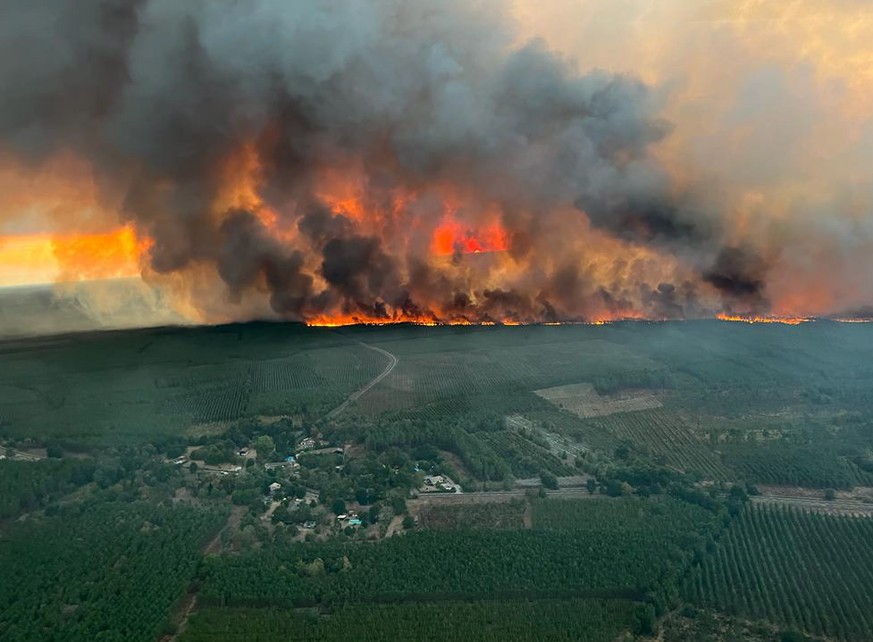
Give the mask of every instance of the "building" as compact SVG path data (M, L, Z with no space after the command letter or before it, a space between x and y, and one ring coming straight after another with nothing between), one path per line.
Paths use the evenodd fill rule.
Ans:
M277 482L274 482L269 485L269 491L271 495L275 494L277 492L281 489L281 484Z

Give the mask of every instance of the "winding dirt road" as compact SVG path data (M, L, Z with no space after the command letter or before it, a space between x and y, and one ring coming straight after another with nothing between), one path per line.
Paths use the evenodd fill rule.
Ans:
M334 418L344 411L348 405L362 397L367 392L391 373L399 361L398 357L385 350L365 343L357 340L357 343L366 348L382 354L389 359L388 365L382 372L366 384L354 392L341 404L329 412L324 418L326 421Z

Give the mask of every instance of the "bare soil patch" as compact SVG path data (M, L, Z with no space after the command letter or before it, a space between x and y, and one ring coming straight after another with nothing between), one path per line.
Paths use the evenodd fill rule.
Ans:
M647 410L662 407L661 402L651 390L632 390L624 391L611 395L600 395L590 383L580 383L537 390L533 391L539 396L554 404L571 412L581 418L587 418L603 416L619 413Z

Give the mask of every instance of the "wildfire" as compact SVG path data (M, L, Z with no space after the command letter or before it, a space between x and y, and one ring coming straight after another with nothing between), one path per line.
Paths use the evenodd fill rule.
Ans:
M538 322L534 321L528 322L508 318L496 320L490 319L472 320L461 317L441 319L435 316L420 316L403 314L390 317L375 317L362 314L340 314L336 315L321 315L306 321L306 325L314 327L323 327L332 328L359 325L382 326L397 324L404 324L429 327L448 326L515 327L536 325L549 327L566 326L600 326L623 322L651 322L659 320L646 319L641 317L629 317L599 318L591 320L577 320Z
M718 313L717 318L722 321L750 323L748 324L759 323L791 325L799 325L805 323L812 322L814 319L807 317L773 316L753 315L737 315L722 313Z
M431 248L433 253L438 256L445 256L460 253L471 254L476 253L505 251L509 248L508 235L502 226L496 222L480 230L465 229L461 223L450 217L446 217L434 232Z
M35 234L0 238L0 268L1 284L11 285L50 281L73 281L133 277L140 274L140 259L148 249L150 241L138 237L132 227L126 226L111 231L91 234L71 234L59 235Z

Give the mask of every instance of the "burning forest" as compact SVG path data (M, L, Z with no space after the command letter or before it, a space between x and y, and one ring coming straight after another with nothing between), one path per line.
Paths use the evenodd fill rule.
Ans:
M585 48L564 55L547 39L527 37L525 17L534 9L501 1L417 3L383 0L344 2L89 0L66 5L44 0L12 0L3 8L0 125L0 275L10 284L136 276L165 294L170 305L194 323L270 317L319 324L412 322L471 324L700 318L799 319L862 307L873 297L869 251L872 236L868 165L857 157L870 107L851 102L855 89L845 87L840 122L853 124L854 137L834 159L834 171L851 164L852 175L816 199L806 198L782 175L765 184L741 178L744 139L724 148L736 164L701 164L688 141L714 146L724 140L699 138L699 114L682 118L691 88L673 89L659 74L604 70L608 65L586 63ZM755 137L761 132L751 116L735 125L739 135ZM774 105L791 91L789 72L783 87L771 82ZM733 84L767 85L756 69ZM810 85L838 77L806 69ZM738 115L712 112L713 130ZM804 172L784 170L808 186ZM761 35L745 32L747 48ZM592 38L592 58L604 48Z

